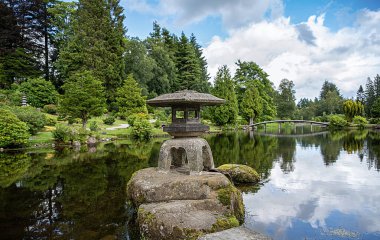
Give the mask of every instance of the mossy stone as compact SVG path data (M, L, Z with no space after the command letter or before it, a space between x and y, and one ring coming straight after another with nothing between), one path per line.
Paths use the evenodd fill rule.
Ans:
M248 166L239 164L226 164L219 166L217 169L222 173L228 176L230 176L232 181L237 184L244 183L255 183L259 181L260 177L258 173L252 168Z

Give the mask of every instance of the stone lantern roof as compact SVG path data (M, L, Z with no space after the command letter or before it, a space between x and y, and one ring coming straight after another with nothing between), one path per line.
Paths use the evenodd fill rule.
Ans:
M147 100L147 104L151 106L162 107L169 107L177 105L184 105L195 106L193 105L206 106L219 105L224 103L225 100L206 93L200 93L196 91L190 90L183 90L172 93L164 94L152 99Z

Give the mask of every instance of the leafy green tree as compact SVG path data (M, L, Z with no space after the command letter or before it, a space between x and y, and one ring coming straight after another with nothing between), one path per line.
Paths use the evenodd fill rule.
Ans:
M289 118L293 118L296 109L295 98L295 94L294 85L293 81L291 81L287 79L283 79L280 84L279 87L279 94L278 92L276 99L275 97L277 109L277 116L282 119Z
M56 104L58 99L58 94L53 84L49 81L47 81L42 78L31 78L33 79L29 79L25 82L21 83L18 89L19 91L27 97L27 100L28 104L34 107L41 108L45 105L52 104Z
M238 101L241 102L244 96L245 91L247 90L249 85L253 84L257 90L260 97L261 107L258 108L263 110L256 112L260 115L254 117L263 120L268 120L273 119L276 115L276 107L274 103L274 98L275 92L273 87L273 83L268 79L268 74L255 63L253 62L243 62L239 60L236 64L238 67L235 74L234 78L237 84L238 88L237 92L238 94ZM240 112L245 111L241 105L240 107Z
M148 51L143 42L136 38L132 38L127 40L125 58L125 70L126 74L133 74L133 76L145 93L144 95L148 94L147 84L152 80L153 76L153 69L155 66L155 61L148 55Z
M238 107L237 98L234 90L235 88L234 83L229 70L226 65L219 68L215 78L214 87L212 90L213 95L225 99L226 103L220 106L211 108L212 121L216 124L220 126L228 124L235 124L237 119L238 113Z
M347 120L350 122L352 122L352 120L355 116L359 116L363 115L364 111L364 107L362 103L358 101L348 100L346 100L343 104L343 110Z
M204 92L209 92L210 85L209 81L210 77L207 71L207 62L204 56L203 57L203 52L200 45L198 43L194 34L191 34L190 39L190 43L192 46L195 52L198 63L200 67L201 71L199 82L199 91Z
M19 119L27 124L29 131L30 134L34 135L44 127L46 123L46 119L45 114L32 107L15 107L11 109L13 110L12 111Z
M380 118L380 97L378 98L377 98L373 105L371 109L371 113L374 118Z
M126 118L131 115L135 113L147 113L146 103L146 99L141 94L141 89L138 84L135 80L132 75L128 75L127 79L125 81L123 86L117 90L116 100L118 107L118 115L122 118Z
M94 116L99 116L103 114L105 110L104 88L101 83L91 72L87 71L78 72L70 76L68 80L62 87L64 90L64 94L60 101L60 108L61 112L72 117L76 118L80 118L82 121L82 126L85 130L88 120Z
M258 90L254 84L255 83L248 83L247 87L243 95L242 101L240 105L240 110L243 117L248 121L250 125L262 114L263 110L263 100L260 95Z
M70 35L67 43L60 53L60 59L58 64L63 75L68 77L72 73L78 71L91 71L96 78L102 81L105 91L108 104L114 102L116 90L121 85L125 75L124 73L125 63L122 56L125 52L125 30L123 24L124 17L122 13L123 9L119 5L119 0L111 0L107 1L99 0L79 0L78 6L73 23L72 35Z
M338 93L337 91L330 91L326 93L326 98L321 101L324 108L329 114L333 114L341 112L342 111L340 111L343 99L342 98Z
M339 90L335 84L330 82L326 80L325 81L322 86L320 94L320 98L321 100L326 99L329 92L336 92L338 96L341 96Z
M0 108L0 147L7 147L20 146L26 144L30 135L29 136L27 124L19 120L15 114L8 110Z

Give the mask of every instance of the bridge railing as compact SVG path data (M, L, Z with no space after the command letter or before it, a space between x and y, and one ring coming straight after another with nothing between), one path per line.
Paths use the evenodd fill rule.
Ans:
M267 121L256 123L249 125L249 127L253 127L261 125L264 125L272 123L289 123L287 122L294 123L309 123L313 125L316 125L329 126L329 123L327 122L320 122L308 120L270 120L272 121Z

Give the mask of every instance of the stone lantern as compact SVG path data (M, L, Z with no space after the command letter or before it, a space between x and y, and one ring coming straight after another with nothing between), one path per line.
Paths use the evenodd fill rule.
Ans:
M172 122L169 126L164 126L163 130L175 138L173 138L165 141L161 147L159 157L158 166L159 170L168 171L171 169L190 174L195 173L199 173L204 170L214 168L212 153L207 141L198 137L210 129L205 125L200 122L200 110L202 106L222 105L225 101L212 95L189 90L184 90L173 93L161 95L147 101L147 105L158 107L171 107L172 111Z

